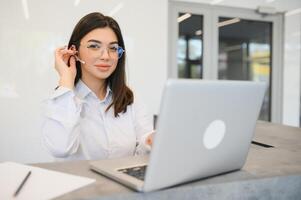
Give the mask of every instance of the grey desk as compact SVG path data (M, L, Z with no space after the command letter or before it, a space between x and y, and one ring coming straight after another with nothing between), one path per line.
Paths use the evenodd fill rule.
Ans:
M88 161L34 164L37 166L44 168L97 179L95 183L64 195L58 198L62 200L67 199L190 199L286 199L301 199L301 129L292 127L262 122L258 122L256 128L254 141L274 146L274 148L268 148L252 144L246 163L242 170L185 184L159 191L148 193L137 193L117 183L94 172L90 171Z

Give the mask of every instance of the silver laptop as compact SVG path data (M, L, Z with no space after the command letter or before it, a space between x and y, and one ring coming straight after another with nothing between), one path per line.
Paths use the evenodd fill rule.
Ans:
M136 156L127 158L95 161L90 162L91 169L117 181L138 191L146 192L164 188L186 182L240 169L243 167L247 156L253 135L256 123L263 100L266 87L264 83L245 81L216 81L176 79L178 80L168 80L164 89L157 124L157 132L154 139L153 147L149 156Z

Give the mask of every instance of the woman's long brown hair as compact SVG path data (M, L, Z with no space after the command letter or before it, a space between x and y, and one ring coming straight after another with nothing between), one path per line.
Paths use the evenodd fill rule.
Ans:
M117 66L115 70L105 81L106 85L110 87L112 91L112 103L107 107L106 112L113 106L114 110L114 116L118 117L120 113L127 111L127 106L133 103L134 99L133 92L128 88L126 84L125 71L125 63L126 51L118 61ZM85 16L78 22L73 31L70 39L68 45L70 49L71 45L75 45L77 50L79 48L81 39L87 34L91 31L97 28L103 28L108 27L112 29L116 35L118 40L118 45L122 47L125 51L125 46L119 25L113 18L109 17L97 12L93 12ZM74 85L76 85L82 75L81 66L80 62L76 62L77 73L75 79Z

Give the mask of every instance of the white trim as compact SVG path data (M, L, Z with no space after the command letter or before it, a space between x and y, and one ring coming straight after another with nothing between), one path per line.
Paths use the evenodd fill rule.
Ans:
M283 74L284 70L283 66L284 60L284 27L283 23L284 19L283 16L275 16L276 19L273 22L273 30L272 35L273 33L272 45L273 43L272 50L273 55L272 58L272 71L271 75L272 79L271 84L272 84L271 95L272 100L271 111L272 111L271 116L271 121L277 123L282 123L283 113Z

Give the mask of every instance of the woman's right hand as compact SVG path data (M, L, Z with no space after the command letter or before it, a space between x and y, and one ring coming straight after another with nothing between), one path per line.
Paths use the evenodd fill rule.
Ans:
M61 86L72 89L74 88L74 82L76 75L76 61L74 55L78 52L75 50L68 49L65 47L60 47L55 50L55 68L57 71L60 77L59 84L59 86ZM69 62L70 66L68 66L68 62L69 58L70 60Z
M155 130L151 132L146 138L145 143L151 147L152 147L153 143L154 136L156 132L155 131Z

